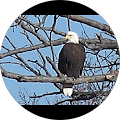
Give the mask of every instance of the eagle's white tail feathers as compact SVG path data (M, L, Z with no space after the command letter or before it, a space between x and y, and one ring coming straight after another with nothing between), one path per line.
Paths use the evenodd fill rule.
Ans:
M73 88L63 88L63 92L65 96L69 96L70 97L71 96L73 92Z

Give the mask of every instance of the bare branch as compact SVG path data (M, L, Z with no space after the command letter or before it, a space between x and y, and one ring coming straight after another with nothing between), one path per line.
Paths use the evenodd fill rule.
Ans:
M76 15L69 15L69 19L73 20L74 21L80 22L88 25L99 29L103 31L105 31L111 34L114 34L111 28L109 28L111 27L107 25L96 21L91 19L86 18L82 16ZM67 19L68 15L61 15L62 17L66 17Z
M62 77L63 76L61 72L60 74L60 72L57 68L54 62L48 57L46 57L47 61L51 64L52 68L55 70L59 77Z
M1 59L8 56L18 53L26 52L34 50L41 48L47 47L51 45L49 44L48 44L42 43L44 44L39 44L28 47L24 48L19 48L15 50L11 50L8 52L0 54L0 59ZM52 41L53 46L55 46L63 44L65 41L65 39L61 38L62 39Z
M50 40L50 45L52 56L54 64L55 64L55 58L54 54L55 56L54 49L52 43L52 33L55 27L57 18L57 15L54 15L54 21L52 26L52 30L50 32L50 37L49 42Z
M53 93L48 93L40 95L29 96L31 97L29 98L40 98L45 96L50 95L60 94L62 92L51 92Z
M116 40L112 40L104 38L102 41L102 44L100 43L98 39L89 39L79 38L79 39L86 47L87 48L94 50L110 49L118 49L118 45ZM19 48L15 50L12 50L8 52L0 54L0 59L1 59L8 56L18 53L26 52L34 50L41 48L44 48L50 46L50 42L49 44L41 43L43 44L39 44L24 48ZM64 38L60 38L57 40L53 40L52 43L53 46L61 45L61 44L65 43L65 39ZM95 44L97 45L94 45Z
M69 14L67 18L68 26L68 30L71 31L70 27L70 23Z
M26 63L22 57L20 57L16 52L15 56L16 56L18 60L22 62L26 68L27 68L36 75L38 75L40 74L36 71ZM16 50L16 48L9 38L6 36L5 36L14 49Z
M42 66L36 59L35 61L28 59L29 62L36 63L39 67L43 68L43 69L46 73L46 75L51 76L51 75L45 67L44 65Z
M21 25L22 28L27 31L31 33L37 37L38 39L44 43L49 44L47 40L44 39L41 35L31 28L29 27L25 24L24 23L24 22L17 20L15 22ZM21 17L19 18L25 20L31 24L33 24L28 21L28 20Z
M5 70L1 67L1 71L3 76L8 78L15 79L19 82L43 82L58 83L70 83L75 84L88 83L99 82L108 81L115 82L117 77L118 71L115 72L114 70L112 73L99 75L90 76L86 76L78 78L79 79L73 80L72 78L68 77L65 76L61 78L59 77L53 77L49 76L51 77L43 76L27 76L14 73L10 72L9 72Z
M80 92L78 93L77 91L77 93L74 92L72 97L74 98L72 98L66 99L56 103L54 104L57 105L63 103L67 101L71 101L70 102L74 101L85 100L89 100L94 98L98 96L100 92L101 91L96 91L98 92ZM104 96L108 96L111 91L106 91L101 94ZM78 96L74 97L73 97L75 94Z

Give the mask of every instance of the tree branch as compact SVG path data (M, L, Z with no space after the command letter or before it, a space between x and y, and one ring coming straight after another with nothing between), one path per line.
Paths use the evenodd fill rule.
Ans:
M99 43L101 42L97 39L89 39L79 38L80 42L84 44L86 47L87 48L94 50L110 49L118 49L118 45L116 40L112 40L104 38L102 39L102 43ZM26 52L34 50L41 48L44 48L50 46L50 42L49 44L43 43L41 44L39 44L24 48L19 48L15 50L12 50L8 52L0 54L0 59L1 59L8 56L18 53ZM55 46L57 46L65 43L65 39L64 38L60 38L56 40L54 40L52 41L52 45Z
M22 20L19 20L17 19L14 21L18 24L21 25L22 28L27 31L31 33L38 38L38 40L42 41L44 43L48 44L50 43L46 40L44 39L46 38L44 38L38 33L33 29L29 27L25 24L24 23L23 21L20 21L23 20L30 24L33 24L31 22L26 19L22 18L23 17L17 17L21 19Z
M40 95L28 96L31 98L40 98L45 96L50 95L60 94L62 92L50 92L52 93L48 93Z
M73 96L72 100L71 98L63 100L59 102L55 103L55 105L57 105L65 102L68 101L72 102L73 101L85 100L89 100L96 97L100 94L100 91L97 91L93 92L85 92L73 93L73 94L72 98ZM102 92L102 95L104 96L108 96L111 91L106 91ZM77 95L78 96L74 97L75 93Z
M43 76L27 76L14 73L10 72L9 72L5 70L1 67L1 71L3 76L8 78L15 79L19 82L43 82L58 83L70 83L75 84L88 83L99 82L108 81L115 82L117 78L118 72L119 71L114 71L108 74L97 75L91 76L87 76L81 77L75 80L71 79L73 78L67 77L65 76L61 78L59 77L53 77L49 76L51 77Z
M91 19L86 18L82 16L76 15L69 15L69 19L73 20L74 21L80 22L88 25L94 27L103 31L105 31L113 35L114 34L111 28L109 28L111 27L107 25L96 21ZM60 16L68 18L68 15L62 15Z
M52 67L55 71L59 77L62 77L62 75L58 69L57 68L54 62L47 56L46 58L49 63L50 63Z

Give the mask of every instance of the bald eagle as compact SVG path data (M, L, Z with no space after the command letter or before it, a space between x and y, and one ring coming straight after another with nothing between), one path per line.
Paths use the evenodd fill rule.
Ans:
M59 55L58 68L62 74L69 76L67 77L72 77L76 79L82 74L82 70L83 70L84 63L86 56L85 50L83 44L79 43L79 39L77 34L75 32L69 31L66 36L66 43L63 47ZM68 84L63 84L63 92L65 96L71 96L73 92L73 87L72 89L73 84L70 84L66 83Z

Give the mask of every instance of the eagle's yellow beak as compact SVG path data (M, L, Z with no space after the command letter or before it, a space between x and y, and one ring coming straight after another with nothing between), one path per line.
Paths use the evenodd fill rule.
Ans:
M69 39L70 36L66 35L65 39L67 39L65 40Z

